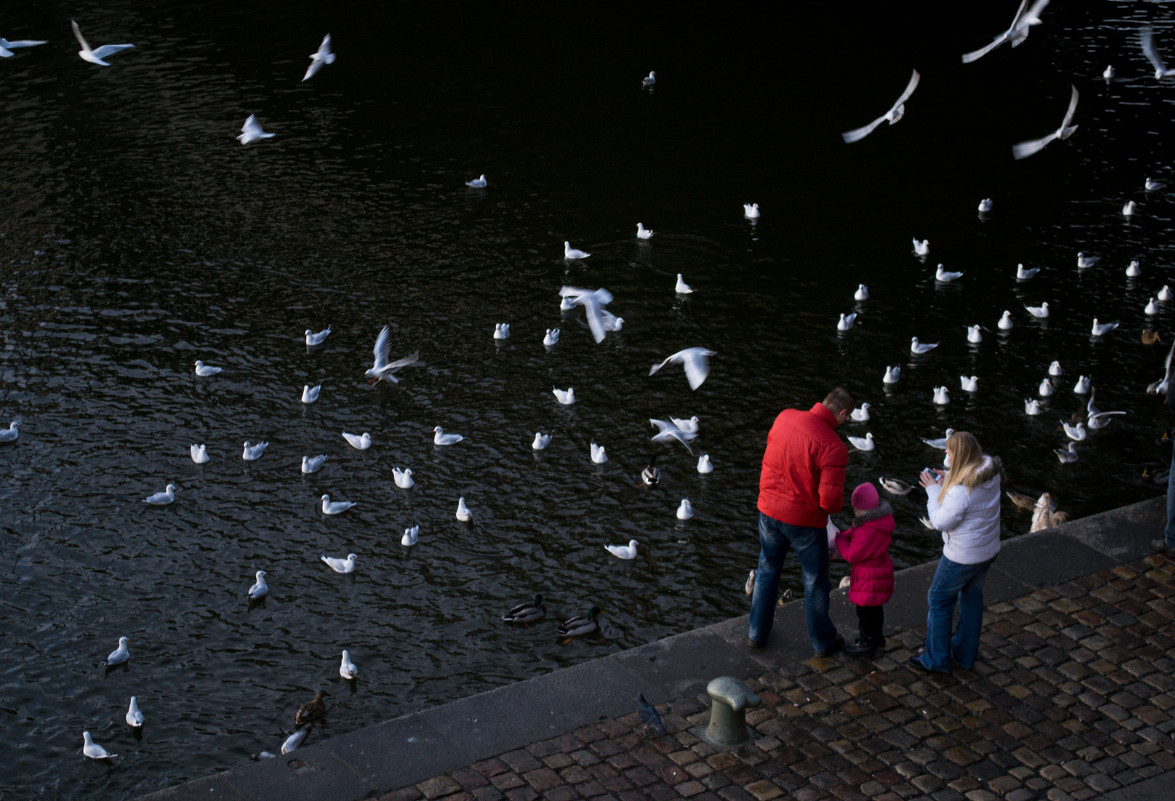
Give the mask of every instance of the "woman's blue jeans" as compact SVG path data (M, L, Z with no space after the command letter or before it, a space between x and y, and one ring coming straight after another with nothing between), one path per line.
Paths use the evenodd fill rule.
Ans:
M837 631L829 616L829 594L831 586L828 571L829 558L826 529L794 526L777 520L760 512L759 531L761 547L749 620L748 637L758 643L765 643L771 632L777 603L780 571L789 547L794 548L801 565L808 632L813 649L819 651L830 647L837 639Z
M928 592L928 608L926 648L920 660L927 669L939 672L950 672L952 661L963 669L972 669L978 654L983 612L983 585L989 569L995 558L976 564L963 564L952 561L943 555L940 560ZM959 621L952 634L956 604L959 610Z

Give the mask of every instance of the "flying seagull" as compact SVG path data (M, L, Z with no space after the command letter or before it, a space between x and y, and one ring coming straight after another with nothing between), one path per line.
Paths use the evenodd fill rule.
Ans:
M1079 126L1070 124L1074 116L1078 100L1078 90L1072 85L1072 96L1067 111L1060 127L1052 133L1040 139L1024 141L1013 146L1013 154L1015 159L1019 160L1034 154L1042 149L1053 140L1067 140Z
M101 66L110 66L105 58L126 49L133 48L134 44L110 44L101 46L96 49L92 49L85 40L76 22L71 20L72 29L77 40L83 49L77 52L83 60Z
M1049 0L1037 0L1029 10L1025 12L1027 0L1022 0L1010 27L995 38L991 43L980 49L963 55L962 63L970 63L980 58L1006 42L1010 43L1013 47L1017 46L1027 38L1030 27L1041 23L1039 15L1048 4Z
M1145 55L1155 68L1155 77L1158 81L1175 74L1175 69L1168 69L1155 47L1153 40L1153 32L1149 27L1143 29L1140 33L1140 41Z
M335 60L335 55L331 49L331 38L328 32L324 37L317 51L309 56L311 63L308 67L302 81L306 81L319 71L326 64L332 64Z
M843 139L847 143L855 142L870 134L882 123L888 121L891 125L899 121L904 114L904 104L914 92L920 80L920 76L917 70L913 70L910 80L900 97L886 113L865 126L842 134Z

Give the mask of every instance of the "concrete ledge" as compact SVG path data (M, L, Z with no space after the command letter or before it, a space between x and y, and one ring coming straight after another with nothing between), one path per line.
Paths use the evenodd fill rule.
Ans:
M812 659L802 599L777 608L773 635L764 650L746 649L746 615L434 708L425 709L372 727L311 742L294 752L146 796L154 801L193 801L199 799L308 801L313 800L352 801L374 797L585 726L633 712L638 690L655 703L700 694L708 681L719 675L756 676L773 671L785 674ZM987 603L1019 597L1038 587L1064 582L1149 555L1151 540L1160 535L1165 521L1165 499L1158 498L1073 522L1056 529L1006 539L984 589ZM886 631L924 628L927 591L938 560L900 571L895 594L886 609ZM856 616L843 591L834 591L831 608L834 621L846 635L856 631ZM1155 780L1154 793L1170 782ZM1116 799L1153 797L1113 794Z

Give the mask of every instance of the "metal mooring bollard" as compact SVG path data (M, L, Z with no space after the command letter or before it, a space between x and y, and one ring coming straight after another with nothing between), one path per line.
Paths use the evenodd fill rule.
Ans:
M749 738L745 720L745 709L759 706L762 702L742 681L733 677L726 676L713 679L707 686L707 691L712 700L711 717L705 736L718 745L729 746L741 744Z

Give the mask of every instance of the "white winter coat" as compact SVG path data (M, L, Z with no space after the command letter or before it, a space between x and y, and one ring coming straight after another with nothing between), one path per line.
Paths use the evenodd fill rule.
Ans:
M935 529L943 532L943 555L952 561L961 564L976 564L992 559L1000 550L1000 505L1001 487L999 465L986 454L980 475L987 480L971 489L959 484L949 488L941 504L938 500L941 486L935 485L926 488L928 496L927 507L929 520Z

